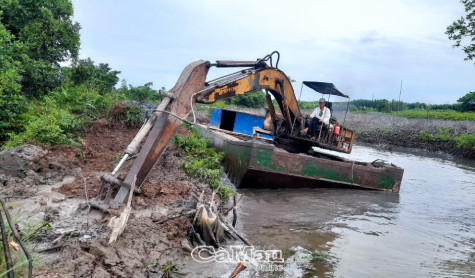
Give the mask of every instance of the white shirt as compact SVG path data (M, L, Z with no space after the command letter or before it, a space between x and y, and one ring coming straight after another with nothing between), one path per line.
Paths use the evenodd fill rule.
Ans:
M311 113L310 117L317 117L317 118L322 120L324 124L328 125L329 123L330 117L331 119L331 114L330 109L329 109L325 106L323 110L324 111L321 111L319 106ZM320 116L320 112L322 112L322 116Z

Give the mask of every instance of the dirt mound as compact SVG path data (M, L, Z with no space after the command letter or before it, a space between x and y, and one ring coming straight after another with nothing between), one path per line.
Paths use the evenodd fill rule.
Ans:
M1 194L8 196L25 196L34 195L39 189L38 185L53 184L62 181L65 177L73 175L80 163L74 153L73 147L67 146L59 146L49 149L45 149L39 146L29 145L25 145L0 152L0 176ZM61 153L67 153L68 155L59 155ZM54 153L58 155L52 155Z
M151 172L141 189L143 193L134 197L132 204L132 213L122 236L112 246L107 243L111 230L106 226L111 215L104 215L98 211L88 212L88 201L97 194L101 184L100 175L105 172L111 172L121 157L122 153L139 129L127 127L120 122L112 122L102 119L94 122L87 132L83 134L84 143L82 147L58 146L47 149L30 145L0 153L0 165L18 165L16 170L11 167L0 168L0 180L3 184L2 194L10 200L9 204L14 207L12 214L21 215L36 223L19 223L21 229L33 224L49 223L48 227L37 230L37 234L29 244L33 254L38 257L34 273L35 277L157 277L163 268L186 259L181 248L191 221L185 216L159 224L155 221L195 208L198 195L206 188L206 195L211 195L208 186L189 177L179 166L185 161L178 148L170 144ZM118 175L123 179L133 160L127 161ZM14 195L28 196L29 198L14 199ZM188 132L184 129L178 132L185 135Z
M87 132L83 134L84 145L79 149L66 151L57 153L61 156L70 158L77 155L80 160L81 170L76 176L74 182L62 185L57 191L69 197L79 197L85 198L84 189L84 182L88 190L88 196L95 196L100 188L100 175L105 172L111 172L115 165L118 161L123 151L134 137L139 128L129 128L119 121L113 122L109 122L105 119L94 121ZM57 152L51 151L55 154Z

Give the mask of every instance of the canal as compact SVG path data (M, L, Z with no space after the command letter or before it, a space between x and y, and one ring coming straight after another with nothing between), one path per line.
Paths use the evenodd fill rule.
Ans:
M244 195L238 207L239 218L237 228L254 243L256 249L269 250L282 250L285 261L282 272L258 271L259 262L248 262L248 268L237 277L475 277L475 160L462 161L446 157L422 153L394 152L382 151L364 146L355 146L352 153L344 157L370 162L381 158L405 169L400 193L356 190L322 189L237 190ZM201 269L199 275L213 277L227 277L236 264L230 263L214 263L213 267Z

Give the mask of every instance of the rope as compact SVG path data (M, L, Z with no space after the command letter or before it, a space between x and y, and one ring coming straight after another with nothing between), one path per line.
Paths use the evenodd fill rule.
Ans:
M200 93L198 92L190 96L190 105L193 117L193 122L187 121L189 120L184 119L177 115L169 111L159 109L155 109L149 110L147 111L153 111L162 112L170 115L186 123L191 125L195 125L196 123L196 117L193 106L193 98L196 94Z

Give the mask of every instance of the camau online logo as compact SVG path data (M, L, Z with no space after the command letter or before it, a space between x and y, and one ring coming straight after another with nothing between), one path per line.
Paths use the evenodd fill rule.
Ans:
M194 248L191 254L192 259L200 263L219 262L233 262L242 261L250 263L283 263L284 261L282 254L282 250L263 250L255 249L254 246L229 246L229 250L222 248L215 249L214 247L210 246L199 246Z

